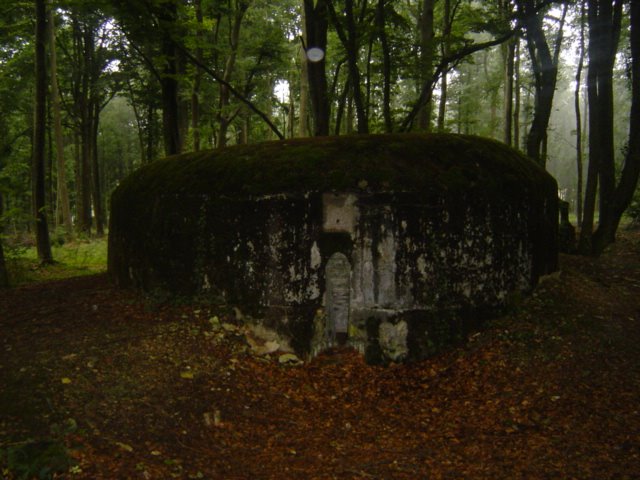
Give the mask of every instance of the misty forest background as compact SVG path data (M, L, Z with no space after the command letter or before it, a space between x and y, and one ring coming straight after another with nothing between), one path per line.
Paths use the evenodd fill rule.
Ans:
M535 0L112 0L4 0L0 6L0 207L3 250L37 239L39 260L46 263L53 259L49 243L107 233L109 196L120 180L139 167L165 155L237 144L296 137L411 131L451 132L492 137L522 150L558 179L561 198L571 203L572 220L582 227L579 245L582 253L599 253L612 242L624 211L632 203L640 167L640 110L639 38L640 2L620 0L545 1ZM305 50L317 47L325 56L310 62Z

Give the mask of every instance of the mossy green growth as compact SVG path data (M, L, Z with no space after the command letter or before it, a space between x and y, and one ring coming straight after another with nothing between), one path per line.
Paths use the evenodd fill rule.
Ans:
M56 280L84 275L91 275L105 272L107 268L107 237L83 241L76 241L52 246L52 252L55 263L50 265L40 265L35 247L23 248L12 248L6 255L6 261L9 274L10 284L14 286L45 281Z
M439 193L478 188L482 190L519 191L528 186L535 190L547 174L532 161L504 144L485 138L448 134L389 134L310 138L229 147L222 149L183 154L154 162L127 178L114 193L114 204L127 192L135 195L138 202L146 197L154 198L159 195L204 194L230 198L285 193L303 193L311 191L340 191L365 189L372 192L389 191L419 191Z

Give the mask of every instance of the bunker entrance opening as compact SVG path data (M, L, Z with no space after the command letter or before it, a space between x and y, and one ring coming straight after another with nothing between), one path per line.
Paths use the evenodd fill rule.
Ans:
M327 331L329 339L335 344L342 345L346 343L348 335L350 300L351 266L347 257L339 252L335 252L328 260L325 271L326 285L326 293L325 302L328 319L327 326Z

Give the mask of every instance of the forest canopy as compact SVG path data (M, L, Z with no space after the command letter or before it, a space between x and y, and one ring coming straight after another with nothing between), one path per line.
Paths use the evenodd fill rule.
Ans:
M616 229L636 190L640 159L640 132L639 37L640 2L625 0L546 1L542 0L278 0L8 0L0 5L0 227L11 239L35 231L41 261L52 261L47 245L52 238L105 233L110 192L132 171L161 157L182 152L295 137L415 131L473 134L498 139L530 156L558 178L561 198L571 203L575 221L581 228L580 247L583 253L597 253L614 240Z

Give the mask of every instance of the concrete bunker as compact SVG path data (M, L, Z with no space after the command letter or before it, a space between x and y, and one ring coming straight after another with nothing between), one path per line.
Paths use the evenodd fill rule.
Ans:
M557 269L557 186L553 178L523 155L496 141L469 136L402 134L303 139L235 147L181 155L154 162L126 179L113 194L109 243L109 270L118 285L207 297L214 302L236 305L244 312L287 337L298 355L311 356L334 345L345 344L357 348L372 362L402 361L425 358L477 328L484 319L499 314L514 296L531 290L541 276Z

